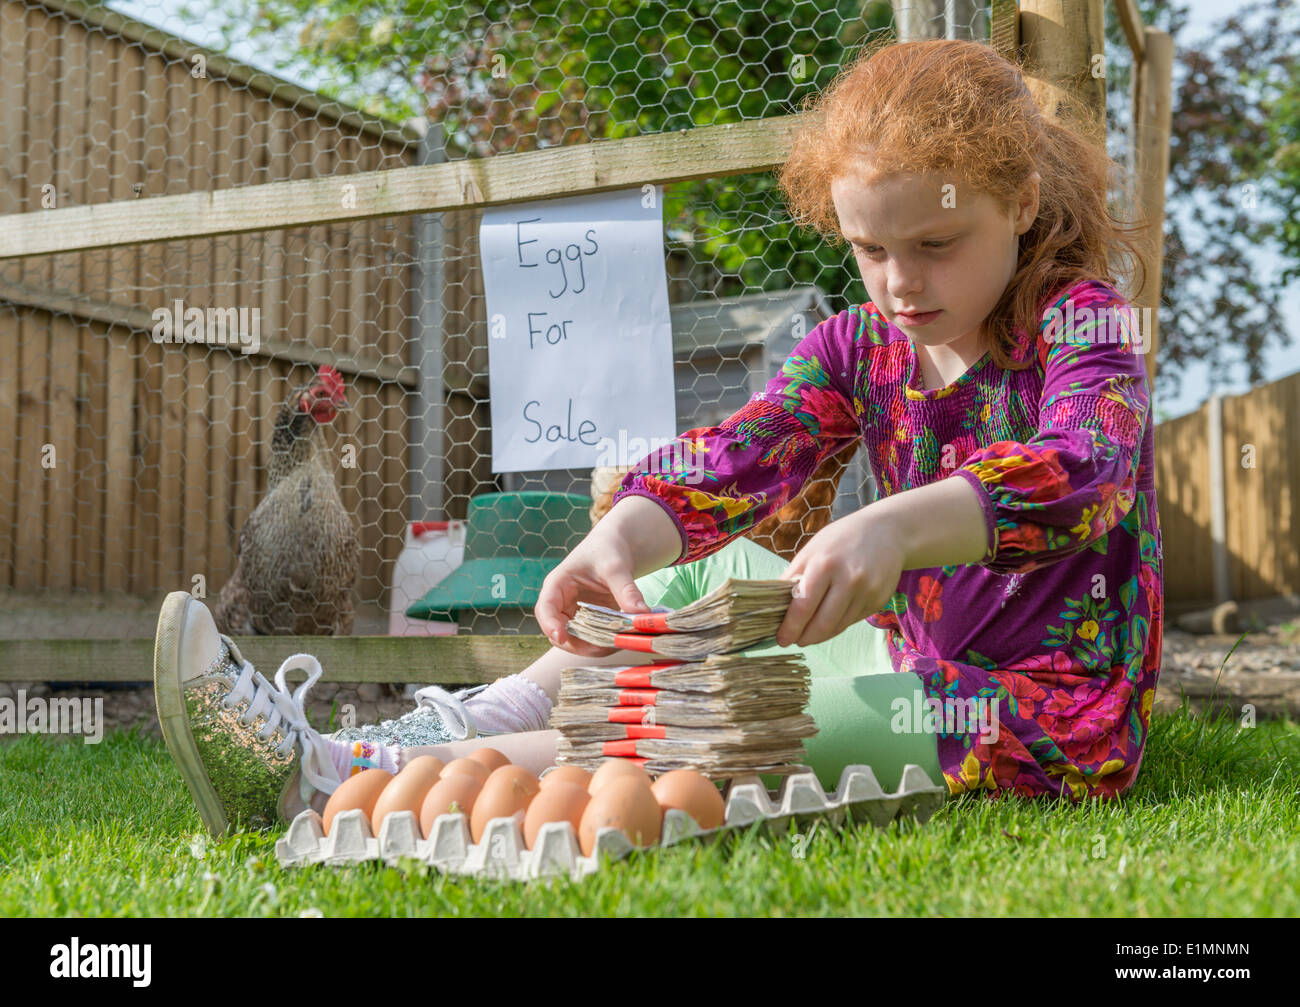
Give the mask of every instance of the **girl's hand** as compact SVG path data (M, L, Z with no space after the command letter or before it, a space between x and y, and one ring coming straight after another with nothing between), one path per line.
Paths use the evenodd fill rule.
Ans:
M792 561L780 579L797 579L801 582L776 637L779 646L807 646L829 640L857 622L883 609L897 588L906 555L892 519L869 506L825 526L813 536Z
M601 657L614 653L618 648L602 648L569 636L566 631L567 621L576 614L579 600L625 611L648 613L649 607L634 582L631 548L622 535L601 533L597 527L545 577L535 609L535 616L542 630L552 645L582 656Z

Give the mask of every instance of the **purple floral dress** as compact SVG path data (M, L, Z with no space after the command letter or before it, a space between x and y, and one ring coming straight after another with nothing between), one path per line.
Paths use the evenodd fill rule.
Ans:
M1109 284L1085 280L1044 301L1039 330L1032 341L1022 329L1015 360L1031 364L1024 370L1001 370L988 353L945 388L925 390L911 341L869 303L848 309L818 325L799 344L764 390L718 426L690 429L627 473L612 500L636 493L658 501L675 520L686 545L680 564L711 554L788 502L826 457L861 436L882 497L953 475L968 480L979 493L988 529L988 550L980 563L904 571L889 605L867 620L887 632L894 670L915 672L932 700L995 700L999 729L995 742L964 731L938 735L938 757L951 793L982 789L1024 795L1115 796L1133 785L1141 763L1161 659L1163 604L1161 541L1153 474L1153 427L1146 374L1129 303ZM691 485L681 459L688 448L705 464Z

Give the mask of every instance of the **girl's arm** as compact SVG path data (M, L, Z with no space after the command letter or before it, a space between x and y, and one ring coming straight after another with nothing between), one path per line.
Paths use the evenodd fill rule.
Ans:
M888 522L903 554L902 570L908 570L979 562L987 552L987 533L985 513L976 491L965 479L949 477L924 486L900 492L874 502L865 508L878 520Z
M642 496L626 496L619 500L592 530L592 537L597 533L621 536L630 548L633 564L633 577L640 577L676 562L682 550L682 542L675 523L662 507Z
M778 645L811 645L830 639L858 621L883 609L897 589L902 570L976 562L984 555L987 539L986 518L975 490L959 478L950 478L885 497L821 529L800 551L780 577L801 582L776 637Z
M1001 574L1024 573L1055 563L1090 547L1123 520L1135 504L1140 465L1152 461L1140 457L1149 409L1149 389L1143 355L1138 351L1142 334L1135 331L1129 303L1107 285L1089 282L1072 293L1074 325L1061 324L1056 342L1048 350L1036 433L1024 441L997 441L970 455L953 475L970 483L985 510L988 549L978 563Z

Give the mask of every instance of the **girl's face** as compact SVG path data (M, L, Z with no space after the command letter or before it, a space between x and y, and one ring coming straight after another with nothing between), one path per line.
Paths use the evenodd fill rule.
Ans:
M869 298L884 315L915 343L930 347L946 346L972 363L986 348L982 343L983 324L1014 275L1018 256L1018 236L1029 229L1037 215L1039 174L1032 174L1015 212L1006 214L988 194L968 190L937 175L901 174L864 184L855 174L835 178L831 191L843 234L851 243ZM916 322L900 315L939 311L934 320Z

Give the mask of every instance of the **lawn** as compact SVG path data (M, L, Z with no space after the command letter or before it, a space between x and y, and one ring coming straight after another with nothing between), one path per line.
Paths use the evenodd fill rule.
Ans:
M1082 804L965 798L949 802L928 823L813 831L799 858L793 841L754 828L719 846L689 843L613 865L578 883L560 879L525 884L442 877L434 869L405 872L379 864L283 870L274 858L275 833L244 833L217 843L206 838L181 778L161 743L134 733L109 734L97 747L29 735L0 744L0 916L382 915L386 916L837 915L958 916L985 915L1298 916L1300 908L1300 725L1286 720L1240 730L1234 720L1197 718L1185 711L1155 717L1140 780L1122 802Z

